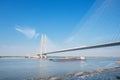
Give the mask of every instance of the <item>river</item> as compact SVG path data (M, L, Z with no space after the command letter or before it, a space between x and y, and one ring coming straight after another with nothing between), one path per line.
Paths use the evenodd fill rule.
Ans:
M72 74L77 72L81 72L97 70L102 69L115 67L119 67L120 65L116 64L115 62L119 60L120 62L120 58L86 58L86 61L82 61L66 62L55 62L47 60L33 59L0 59L0 80L25 80L31 78L47 77L52 76L58 76L68 74Z

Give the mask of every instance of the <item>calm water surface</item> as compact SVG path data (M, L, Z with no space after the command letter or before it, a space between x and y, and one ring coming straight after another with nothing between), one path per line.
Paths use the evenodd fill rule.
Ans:
M41 77L45 77L59 75L69 74L79 72L96 70L105 68L109 68L116 67L120 66L114 63L118 60L120 60L120 58L87 58L86 61L63 62L55 62L47 60L31 59L0 59L0 80L23 80L34 77L38 78Z

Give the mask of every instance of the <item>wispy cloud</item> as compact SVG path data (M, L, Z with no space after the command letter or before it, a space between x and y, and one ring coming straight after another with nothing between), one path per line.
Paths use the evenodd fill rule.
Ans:
M15 30L23 34L27 37L31 39L33 38L37 38L39 36L39 32L38 34L35 29L22 27L23 26L17 26L16 25Z

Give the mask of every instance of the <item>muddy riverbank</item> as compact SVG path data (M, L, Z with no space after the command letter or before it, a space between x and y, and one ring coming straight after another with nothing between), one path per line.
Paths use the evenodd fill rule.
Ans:
M102 79L107 80L114 80L112 79L116 80L120 80L119 78L120 74L120 67L113 67L115 68L111 68L105 69L97 70L89 72L80 72L72 74L68 74L61 76L53 76L45 78L36 78L26 79L29 80L72 80L70 79L75 80L90 80L94 79L97 80L95 79L100 80Z

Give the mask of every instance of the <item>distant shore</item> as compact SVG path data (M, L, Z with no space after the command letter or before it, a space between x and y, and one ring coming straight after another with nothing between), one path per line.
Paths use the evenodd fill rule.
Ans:
M28 56L0 56L0 58L8 58L17 57L15 58L19 57L17 58L21 57L24 58L28 58Z
M17 59L18 58L34 58L31 56L0 56L0 60L2 58L8 58L6 59L10 58L9 59L13 58ZM47 58L67 58L65 57L70 58L79 58L81 56L47 56ZM117 58L119 57L114 57L108 56L110 57L104 56L83 56L86 58Z
M61 76L52 76L45 78L31 78L26 80L70 80L68 79L77 80L75 79L80 80L85 80L83 79L87 80L85 79L90 80L88 79L93 80L91 79L98 80L114 80L112 79L116 80L120 80L120 67L113 67L115 68L111 68L105 69L97 70L89 72L80 72L72 74L68 74ZM113 76L110 76L111 75Z

